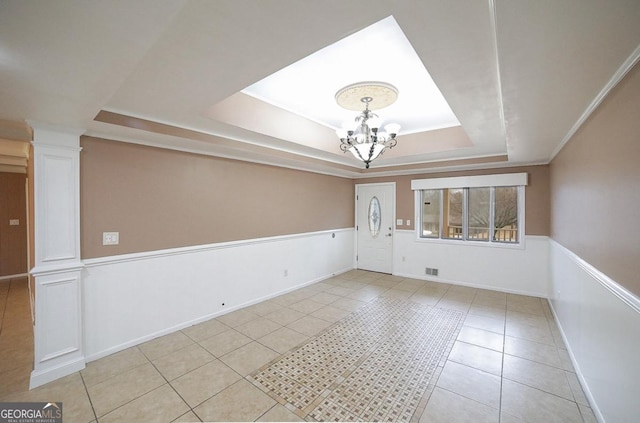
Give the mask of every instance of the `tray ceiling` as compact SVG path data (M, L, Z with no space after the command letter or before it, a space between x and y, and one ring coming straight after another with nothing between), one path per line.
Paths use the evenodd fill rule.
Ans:
M272 164L349 177L463 168L547 163L615 83L637 62L640 49L640 3L633 1L572 0L553 2L495 0L483 2L425 0L420 2L256 0L178 1L143 0L135 2L1 2L0 7L0 70L3 82L0 99L0 119L16 122L42 123L83 130L88 135ZM341 152L333 130L345 115L335 106L334 93L345 84L380 79L399 87L398 111L392 106L378 113L404 125L396 148L379 157L366 172L360 162ZM445 123L430 123L435 114L422 100L436 96L418 90L431 80L452 112ZM345 46L363 34L376 51L358 47L365 60ZM285 74L281 88L260 88L260 83ZM408 68L424 72L410 82ZM413 56L411 67L396 57Z

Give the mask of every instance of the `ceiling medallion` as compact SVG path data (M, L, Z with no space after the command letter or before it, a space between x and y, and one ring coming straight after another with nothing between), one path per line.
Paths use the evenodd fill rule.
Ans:
M397 144L396 137L400 129L400 125L392 123L386 125L383 131L379 131L381 121L376 113L371 112L370 107L377 110L391 105L397 100L398 90L393 85L382 82L361 82L346 86L338 91L335 96L336 102L342 107L348 110L361 111L364 103L364 109L355 119L356 125L347 125L335 131L341 142L340 148L343 152L350 151L358 159L365 163L366 168L370 168L370 162L374 160L387 149L391 149Z

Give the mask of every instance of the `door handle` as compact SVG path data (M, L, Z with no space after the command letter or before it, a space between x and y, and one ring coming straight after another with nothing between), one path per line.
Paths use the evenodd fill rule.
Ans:
M386 237L390 237L393 235L390 233L385 235Z

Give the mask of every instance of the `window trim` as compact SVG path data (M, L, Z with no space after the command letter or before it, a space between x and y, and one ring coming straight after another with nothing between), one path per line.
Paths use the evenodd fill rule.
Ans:
M490 187L509 186L524 186L528 185L528 173L510 173L506 174L500 174L454 177L438 178L411 180L411 190L433 189L456 188Z
M414 190L414 232L416 236L416 242L437 243L455 245L480 246L494 248L525 249L525 187L528 181L526 172L518 174L489 175L447 178L438 178L418 180L412 180L412 190ZM442 209L443 205L443 189L452 188L471 188L480 187L489 187L516 186L518 191L518 241L513 243L494 241L492 236L486 241L468 240L463 233L463 239L450 239L442 237L443 225ZM422 237L420 233L422 225L422 194L423 189L435 189L440 190L440 220L438 237ZM463 231L468 230L468 218L466 208L467 194L465 191L463 209L465 224L463 224ZM495 214L495 189L491 189L490 214ZM458 185L462 183L470 183L466 186L442 186L448 183ZM492 181L495 185L477 185ZM511 182L519 182L514 184Z

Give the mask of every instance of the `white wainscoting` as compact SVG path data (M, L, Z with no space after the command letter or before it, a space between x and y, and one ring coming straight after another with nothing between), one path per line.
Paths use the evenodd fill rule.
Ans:
M154 338L327 278L354 268L354 228L183 248L86 260L84 274L85 348L88 362Z
M550 302L581 383L597 417L602 422L636 422L640 414L640 402L638 398L638 384L640 380L640 299L561 245L551 239L550 244L550 281L549 292Z
M79 136L84 131L50 127L46 125L30 122L34 130L33 150L34 182L34 214L35 222L33 226L35 253L34 260L36 266L29 270L35 282L34 366L31 376L30 389L85 368L82 325L82 289L80 251L79 158L80 151Z
M397 230L394 235L394 274L401 276L434 281L541 297L547 298L548 272L548 236L525 236L524 246L495 247L463 242L427 242L417 240L415 231ZM425 267L436 268L440 271L437 277L425 275Z
M31 374L30 385L31 389L85 368L85 360L83 352L81 304L81 265L75 269L67 269L56 272L35 275L35 285L36 323L34 327L34 369Z

